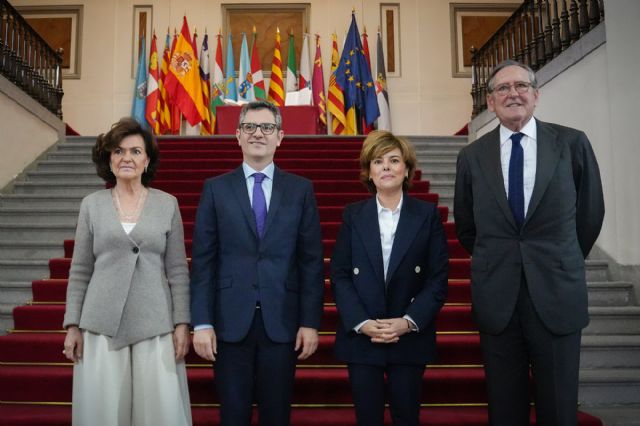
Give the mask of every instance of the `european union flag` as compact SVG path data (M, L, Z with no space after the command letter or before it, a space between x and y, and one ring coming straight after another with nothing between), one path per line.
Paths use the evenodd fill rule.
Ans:
M347 125L354 134L359 121L358 116L364 118L366 123L370 125L378 118L379 112L374 84L361 42L360 36L354 14L352 14L352 21L347 36L339 65L336 71L336 83L344 92L345 112L347 120Z

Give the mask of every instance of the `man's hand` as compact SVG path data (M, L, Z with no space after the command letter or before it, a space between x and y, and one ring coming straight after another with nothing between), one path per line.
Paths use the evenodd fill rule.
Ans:
M307 327L300 327L296 336L295 351L302 349L302 350L298 357L299 360L303 360L308 358L310 356L317 350L318 344L318 332L316 329Z
M189 329L188 324L178 324L175 328L173 334L173 340L175 352L175 358L178 362L183 359L189 351L190 342Z
M193 343L196 353L201 357L209 361L215 361L215 355L217 355L217 341L215 332L213 328L208 328L194 331Z

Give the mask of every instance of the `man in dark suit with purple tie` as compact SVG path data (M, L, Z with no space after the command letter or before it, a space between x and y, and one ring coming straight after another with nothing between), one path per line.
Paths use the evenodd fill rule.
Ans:
M495 113L500 122L498 127L461 150L458 156L454 203L454 215L459 241L472 256L471 269L473 313L479 328L487 381L490 423L494 426L528 425L530 411L529 368L533 376L537 425L569 426L577 424L577 402L581 331L588 323L587 292L584 260L595 242L600 231L604 215L604 203L598 166L588 138L581 131L535 119L533 113L539 96L535 74L529 67L514 61L505 61L494 69L488 80L487 108Z
M205 181L196 217L192 252L191 303L195 350L201 357L214 362L215 381L221 405L221 426L248 426L251 421L253 396L257 399L260 426L281 426L289 424L290 410L296 359L305 359L316 351L323 304L323 253L319 216L312 184L309 180L283 171L274 165L273 160L276 149L282 141L281 116L277 107L267 102L253 102L243 106L236 135L243 154L243 164L233 171Z

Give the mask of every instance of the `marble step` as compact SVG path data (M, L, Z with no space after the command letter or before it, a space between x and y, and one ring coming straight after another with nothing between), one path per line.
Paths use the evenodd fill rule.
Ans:
M634 287L632 283L620 281L606 281L602 282L588 282L589 296L589 306L630 306L636 304L636 299L634 293Z
M94 183L87 183L85 184L76 182L76 181L67 179L67 180L55 182L16 182L14 188L15 193L20 194L57 194L78 195L83 196L100 189L104 189L104 184L101 180Z
M589 307L590 323L583 331L583 335L609 335L613 334L620 335L637 335L640 330L640 306L623 306L621 307Z
M13 281L30 282L36 280L48 278L50 276L48 260L1 259L0 260L0 276L4 282L9 282Z
M0 206L4 208L6 207L11 208L57 208L74 208L78 211L83 196L81 195L53 194L0 194Z
M28 301L32 300L32 283L29 281L0 281L0 294L2 294L2 303L16 306L27 303Z
M58 223L38 224L34 223L16 224L0 223L0 240L27 241L38 241L47 240L60 243L66 239L70 239L74 237L75 233L75 225L71 224Z
M5 224L48 224L52 222L58 224L63 224L76 225L78 214L78 209L71 207L3 207L0 211L0 223Z
M0 243L0 259L12 259L16 260L23 259L45 259L58 258L64 256L63 241L59 241L43 240L39 241L11 240L3 239Z
M593 406L627 405L636 404L640 404L640 368L601 368L597 369L580 369L579 402L584 405Z
M583 369L608 368L640 368L640 335L587 335L582 335L580 366Z

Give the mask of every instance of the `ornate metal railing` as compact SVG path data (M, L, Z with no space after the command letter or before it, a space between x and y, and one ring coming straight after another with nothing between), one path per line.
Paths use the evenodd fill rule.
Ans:
M472 69L471 73L472 85L471 94L473 101L472 118L486 109L487 81L492 69L499 63L507 59L514 59L529 65L533 70L537 70L557 56L585 34L604 20L603 0L526 0L514 13L479 50L472 47Z
M63 96L61 68L62 60L62 48L55 51L32 29L21 15L5 0L0 0L0 73L61 119L62 115L61 101Z

